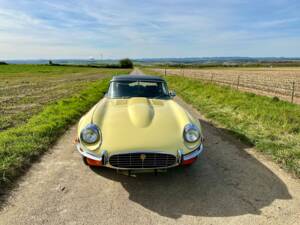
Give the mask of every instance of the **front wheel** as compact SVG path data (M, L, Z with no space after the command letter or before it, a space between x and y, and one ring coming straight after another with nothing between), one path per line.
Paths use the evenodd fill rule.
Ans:
M88 166L89 165L87 161L87 158L86 157L82 157L82 159L84 163L84 164Z

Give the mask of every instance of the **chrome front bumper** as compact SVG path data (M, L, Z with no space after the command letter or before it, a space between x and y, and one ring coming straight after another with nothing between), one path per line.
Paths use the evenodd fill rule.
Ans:
M121 168L110 165L109 160L109 156L106 150L102 151L100 155L92 153L86 149L83 148L80 144L81 143L77 143L76 146L77 151L83 156L87 158L101 162L102 166L108 167L120 170L136 170L165 169L178 166L184 162L182 161L186 161L197 157L202 153L204 149L203 144L202 144L196 149L190 153L186 154L182 154L182 151L179 150L176 157L177 157L176 163L172 165L167 167L151 168L133 168L135 169L129 168Z
M77 143L76 146L77 151L83 156L90 159L103 162L102 161L105 155L106 157L107 155L107 151L102 151L100 155L92 153L86 149L82 146L81 147L80 143Z

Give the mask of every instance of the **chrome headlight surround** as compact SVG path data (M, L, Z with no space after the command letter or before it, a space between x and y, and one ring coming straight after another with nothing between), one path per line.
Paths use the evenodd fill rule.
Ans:
M94 124L89 124L82 130L80 134L80 138L84 143L89 144L89 145L94 144L100 141L101 143L101 133L99 128Z
M194 143L198 141L200 139L201 135L200 130L196 125L192 124L187 124L184 128L183 137L186 142L190 143Z

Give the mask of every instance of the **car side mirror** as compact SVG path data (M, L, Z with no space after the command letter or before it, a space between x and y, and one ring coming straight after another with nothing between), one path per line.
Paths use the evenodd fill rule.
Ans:
M169 94L171 98L174 98L176 96L176 92L174 91L169 91Z

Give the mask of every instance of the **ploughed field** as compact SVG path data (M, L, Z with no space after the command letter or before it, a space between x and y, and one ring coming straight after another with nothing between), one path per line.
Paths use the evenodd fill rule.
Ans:
M66 97L69 97L77 93L86 88L93 82L103 78L106 76L121 73L128 73L128 70L112 69L104 69L84 67L68 66L33 65L4 65L0 67L0 132L24 123L33 115L39 112L44 106Z
M190 77L220 84L225 85L231 86L239 89L263 95L272 96L276 96L282 99L296 103L300 103L300 68L295 67L293 68L286 67L288 68L224 68L202 69L186 69L178 68L174 69L170 68L166 69L153 69L156 71L164 74L165 72L170 75L178 75L183 76Z

